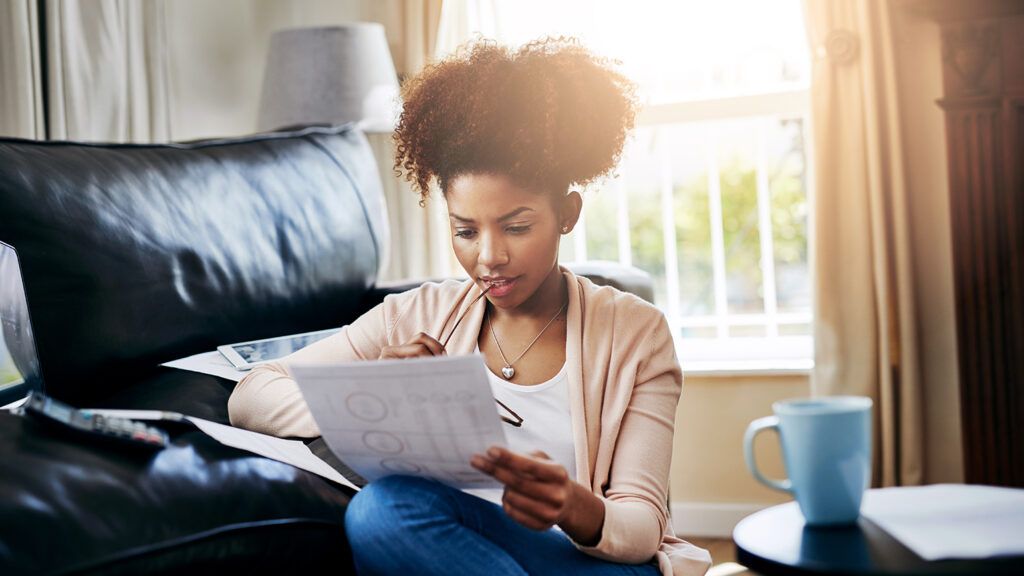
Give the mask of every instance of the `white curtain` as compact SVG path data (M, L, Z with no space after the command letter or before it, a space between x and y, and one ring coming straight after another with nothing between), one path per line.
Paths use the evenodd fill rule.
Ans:
M4 0L0 5L0 135L34 139L43 138L45 134L41 77L37 4L35 0Z
M49 90L48 132L51 139L87 140L121 142L155 142L169 140L168 59L164 5L163 0L46 0L46 47Z
M805 0L807 23L814 58L811 85L815 190L813 261L815 268L815 366L811 386L816 395L851 394L870 396L875 402L874 484L883 486L920 484L923 476L923 400L919 371L908 211L891 16L887 0Z

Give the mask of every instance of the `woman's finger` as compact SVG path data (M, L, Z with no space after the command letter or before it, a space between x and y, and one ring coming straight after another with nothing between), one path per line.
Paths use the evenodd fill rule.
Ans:
M381 349L379 359L399 359L429 356L436 356L445 355L446 352L442 344L426 333L421 332L404 344L397 346L386 346Z
M559 483L546 482L527 475L520 474L511 469L497 466L485 458L477 456L470 460L472 466L490 475L507 487L505 491L512 490L533 499L555 505L559 505L565 500L565 484Z
M435 355L423 344L417 343L395 346L390 346L382 348L379 359L400 359L429 356Z
M503 503L508 506L517 510L533 518L550 525L556 523L559 519L564 506L564 502L557 504L541 501L535 499L516 491L506 490L503 496Z
M488 451L487 456L499 467L512 469L521 474L527 474L541 480L553 482L568 482L568 475L564 467L550 460L541 460L530 456L519 454L499 446L492 446Z
M540 481L529 477L525 477L503 469L498 469L491 475L505 486L507 491L514 491L522 494L527 497L551 504L560 505L565 498L563 485Z
M528 528L539 531L545 531L554 524L544 522L506 503L503 503L503 509L507 515L520 524Z
M432 355L437 356L443 355L446 353L443 345L437 340L431 336L423 332L419 332L408 344L418 343L424 346L429 350Z

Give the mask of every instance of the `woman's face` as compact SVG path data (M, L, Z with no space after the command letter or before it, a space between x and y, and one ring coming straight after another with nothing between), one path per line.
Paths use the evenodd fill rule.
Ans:
M520 187L504 176L491 174L464 174L451 179L445 195L453 237L454 251L463 269L482 289L491 286L487 297L494 305L503 309L513 309L527 301L552 274L557 274L557 260L560 236L564 226L573 227L578 213L571 215L571 221L560 213L573 210L557 210L548 195Z

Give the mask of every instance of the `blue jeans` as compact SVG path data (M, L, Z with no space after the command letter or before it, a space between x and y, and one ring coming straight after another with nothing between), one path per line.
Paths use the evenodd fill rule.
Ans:
M431 480L408 476L390 476L371 483L355 496L347 508L345 519L346 530L358 572L362 575L405 574L538 574L637 575L656 576L660 573L655 562L640 565L618 564L591 557L576 549L566 534L554 529L538 532L520 525L506 515L500 506Z

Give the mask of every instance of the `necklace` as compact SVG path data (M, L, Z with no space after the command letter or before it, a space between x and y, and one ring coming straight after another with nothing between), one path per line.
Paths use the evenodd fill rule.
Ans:
M513 361L509 362L504 354L493 328L493 323L490 317L488 319L488 325L495 344L498 349L501 356L505 363L505 365L501 370L503 377L507 380L511 380L515 374L514 363L519 361L532 347L540 337L562 312L565 308L568 302L565 302L551 319L537 335Z

